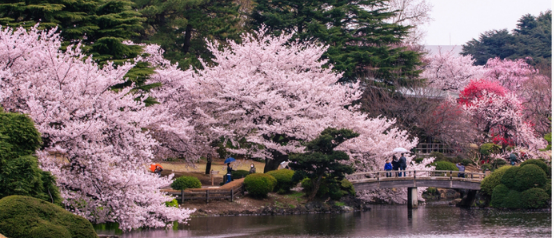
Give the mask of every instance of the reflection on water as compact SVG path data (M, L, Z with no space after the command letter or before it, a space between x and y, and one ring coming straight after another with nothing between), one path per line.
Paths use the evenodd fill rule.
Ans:
M128 233L121 236L125 238L168 237L275 237L418 237L422 236L435 237L551 237L551 212L500 211L492 210L471 210L442 205L423 206L411 211L404 205L374 205L372 211L340 214L321 214L274 216L207 217L192 218L189 225L179 225L178 229L170 230L146 230ZM99 234L113 234L113 231L98 231Z

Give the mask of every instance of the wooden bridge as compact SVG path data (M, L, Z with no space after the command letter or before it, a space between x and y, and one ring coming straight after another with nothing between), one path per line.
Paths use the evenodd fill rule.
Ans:
M355 173L347 176L347 179L353 184L356 191L380 188L400 188L404 187L408 188L408 207L411 208L417 207L417 187L434 187L443 188L466 189L475 191L480 190L480 185L486 174L480 173L464 172L464 177L458 177L459 171L437 170L428 171L418 170L412 170L410 171L402 171L402 176L399 176L399 171L387 171L369 172Z

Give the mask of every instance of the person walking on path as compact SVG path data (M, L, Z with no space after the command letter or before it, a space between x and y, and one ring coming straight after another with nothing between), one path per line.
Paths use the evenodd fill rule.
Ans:
M256 169L253 163L251 163L251 168L250 166L249 174L251 174L256 173Z
M399 161L399 168L401 172L399 174L400 178L402 175L402 171L404 171L404 178L406 175L405 171L407 166L406 159L404 156L404 153L402 153L400 158Z
M459 163L458 164L457 162L456 167L458 167L459 170L458 177L465 178L465 166L463 164Z
M393 168L390 162L390 160L386 160L386 165L385 163L384 170L386 171L390 171L386 173L386 177L391 177L391 172L390 172L392 169Z
M211 153L208 153L206 157L207 158L207 162L206 167L205 174L209 174L211 170L212 157Z
M510 163L513 167L516 163L517 161L517 156L516 154L512 152L509 157L510 159Z
M226 178L224 180L225 183L223 184L226 184L232 181L232 173L233 169L231 168L230 163L227 163L227 171Z
M398 171L399 169L399 163L397 158L394 154L393 157L391 164L392 164L392 170L394 171ZM394 172L396 178L398 176L398 172Z

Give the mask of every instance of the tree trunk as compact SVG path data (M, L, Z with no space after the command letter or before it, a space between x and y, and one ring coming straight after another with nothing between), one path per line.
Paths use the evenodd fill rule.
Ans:
M183 47L183 53L186 54L189 52L190 47L190 43L192 31L193 30L192 25L188 24L186 27L184 42Z
M206 166L205 174L210 174L211 166L211 162L208 162Z
M313 183L313 190L312 190L310 195L308 199L308 201L312 201L315 197L319 189L321 183L322 175L320 175Z
M283 155L277 152L278 153L273 153L273 159L267 159L266 157L266 163L264 169L264 173L274 170L277 170L281 162L289 160L288 159L288 155Z

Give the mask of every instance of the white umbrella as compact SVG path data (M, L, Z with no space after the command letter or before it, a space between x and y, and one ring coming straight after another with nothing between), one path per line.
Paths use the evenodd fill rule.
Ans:
M396 148L392 151L395 152L404 153L408 153L409 151L407 149L400 147Z

